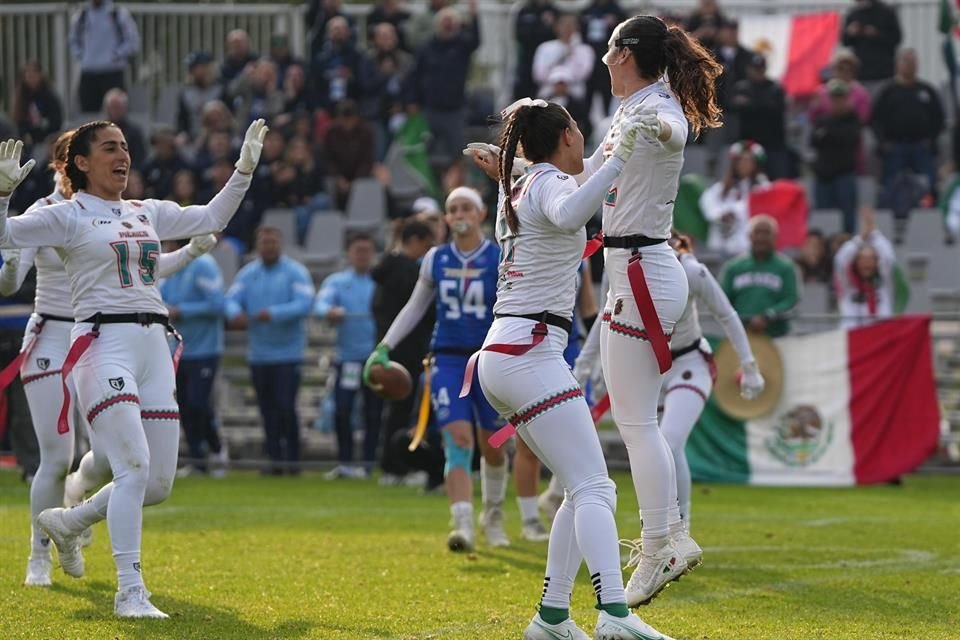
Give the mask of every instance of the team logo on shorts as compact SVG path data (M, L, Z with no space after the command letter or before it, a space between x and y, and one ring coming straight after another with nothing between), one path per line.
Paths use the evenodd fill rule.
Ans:
M111 208L112 213L119 218L122 214L122 209L120 208Z
M37 366L40 370L45 371L49 368L50 364L50 358L37 358L36 361Z
M123 390L125 385L124 379L121 377L116 378L112 378L108 379L108 384L109 382L110 387L118 391Z
M124 221L121 223L125 228L132 229L133 227L133 225L131 223Z
M615 304L614 311L614 315L618 315L621 314L623 307L623 300L621 299L617 299Z
M147 216L143 214L139 214L137 217L140 222L145 225L149 226L150 224L149 220Z

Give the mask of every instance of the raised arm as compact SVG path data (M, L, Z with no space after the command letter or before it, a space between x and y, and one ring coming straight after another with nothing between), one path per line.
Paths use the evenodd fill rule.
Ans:
M697 261L687 258L683 261L687 276L691 295L710 312L722 327L738 356L742 365L755 360L745 331L737 313L728 299L720 285L707 268Z
M563 173L552 173L543 178L537 193L544 215L555 225L562 230L573 231L580 229L595 215L611 185L620 174L625 163L621 157L612 156L603 163L600 169L596 172L579 187Z
M215 235L209 234L192 238L189 244L173 252L160 254L158 261L158 277L163 278L168 277L182 270L194 260L212 249L218 243Z
M28 248L23 250L13 249L2 251L3 264L0 270L0 296L12 296L21 288L29 272L34 260L37 250L36 248Z
M584 159L584 168L582 172L574 177L578 184L584 184L602 165L604 160L603 155L603 149L604 143L603 140L590 157Z

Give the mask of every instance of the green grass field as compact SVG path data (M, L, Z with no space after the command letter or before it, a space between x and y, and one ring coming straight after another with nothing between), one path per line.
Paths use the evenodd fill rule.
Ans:
M516 539L512 549L493 551L481 546L475 556L454 556L444 549L448 515L445 498L403 488L381 489L373 483L329 483L312 474L296 479L236 474L223 481L192 479L179 481L169 502L146 510L143 566L154 603L173 616L169 621L120 622L111 618L115 579L105 527L98 524L93 545L87 551L87 577L74 581L57 570L53 589L22 588L28 543L27 489L12 472L0 473L0 639L216 639L519 638L540 595L546 545L520 542L516 507L508 511L508 530ZM960 477L909 477L903 486L829 490L766 489L724 486L695 487L694 537L706 548L705 565L670 588L640 615L678 640L960 638ZM592 634L595 613L585 569L578 582L571 613ZM619 473L621 535L636 533L636 504L628 477Z

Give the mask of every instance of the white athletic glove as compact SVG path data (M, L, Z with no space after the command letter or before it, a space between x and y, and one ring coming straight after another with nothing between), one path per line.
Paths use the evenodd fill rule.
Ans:
M763 392L765 385L764 379L760 373L757 365L755 361L751 361L743 364L741 368L740 393L741 397L747 400L752 400L756 398Z
M641 135L652 141L659 142L659 138L663 131L663 125L656 111L649 110L639 112L633 116L638 125Z
M500 147L491 144L479 142L470 142L462 152L464 156L472 156L476 153L488 156L495 165L499 166L499 162L502 151ZM518 176L522 174L530 164L527 160L519 157L515 157L511 175Z
M619 140L612 154L625 162L629 160L636 148L638 138L640 134L640 119L636 116L632 115L626 117L622 120L620 125Z
M11 193L27 176L35 164L35 160L31 159L21 167L20 162L23 146L22 141L10 139L5 142L0 142L0 193Z
M187 246L187 253L194 258L197 258L207 253L217 245L217 237L213 234L206 234L208 235L197 236L192 238Z
M261 155L263 141L268 130L263 119L257 119L247 128L240 152L240 156L235 165L236 169L241 173L246 174L250 174L255 170Z

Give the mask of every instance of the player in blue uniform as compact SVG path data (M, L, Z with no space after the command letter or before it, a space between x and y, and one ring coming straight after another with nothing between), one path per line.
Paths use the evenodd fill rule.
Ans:
M389 362L389 351L407 336L432 303L436 306L437 320L432 343L434 359L431 382L432 403L437 426L441 429L446 458L445 481L455 528L448 537L448 547L454 551L468 551L474 548L471 466L474 447L474 425L487 432L498 428L498 414L488 403L477 384L466 398L459 398L467 359L482 346L493 319L500 255L499 247L484 237L480 227L486 212L479 194L472 189L460 187L451 192L446 202L446 220L453 233L452 242L431 249L423 259L419 280L409 300L367 362L363 378L368 384L370 367ZM510 543L503 528L503 504L506 492L507 466L504 452L490 446L481 432L481 490L484 510L479 519L490 546L505 546ZM515 473L524 524L524 538L545 541L548 535L538 519L536 497L539 462L526 445L518 440Z

